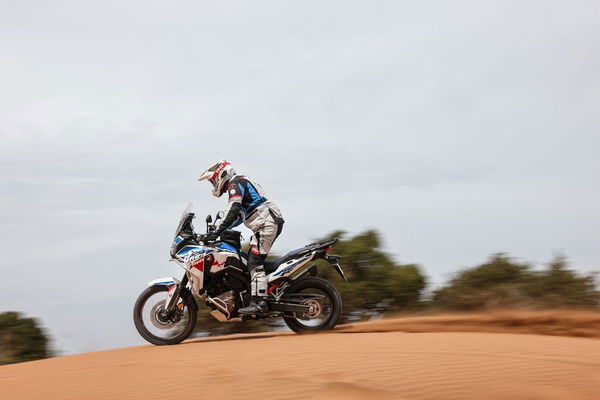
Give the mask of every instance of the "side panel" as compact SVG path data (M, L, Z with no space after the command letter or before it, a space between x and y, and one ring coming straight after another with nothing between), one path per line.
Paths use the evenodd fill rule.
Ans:
M304 265L311 260L315 252L313 252L300 258L290 260L280 265L277 270L267 276L270 283L283 277L286 277L291 275Z
M182 261L188 274L192 289L193 294L198 298L204 286L204 278L205 274L211 275L223 270L227 267L233 267L243 271L240 259L238 253L225 249L210 247L188 245L182 248L177 254L177 258Z
M182 260L185 265L185 267L189 273L188 276L191 283L192 291L195 296L199 296L204 284L204 275L205 263L212 255L212 249L201 246L185 246L176 255Z
M192 284L192 291L195 296L200 296L200 292L204 285L204 275L205 263L207 259L209 259L212 254L208 254L203 251L201 252L191 252L183 259L186 265L189 272L189 278Z
M207 270L210 274L214 274L224 269L228 266L240 267L239 263L235 260L239 261L239 257L236 252L226 251L220 250L222 251L216 251L210 254L214 257L213 258L210 267L207 264Z

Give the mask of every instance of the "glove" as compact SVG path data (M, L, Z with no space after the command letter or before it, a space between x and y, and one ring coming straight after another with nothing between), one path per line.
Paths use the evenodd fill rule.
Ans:
M206 242L207 241L211 241L212 242L216 241L219 235L219 233L215 232L210 232L205 235Z

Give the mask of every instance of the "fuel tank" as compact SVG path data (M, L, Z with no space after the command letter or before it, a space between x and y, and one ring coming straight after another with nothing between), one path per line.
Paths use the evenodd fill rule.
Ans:
M236 249L227 243L222 243L215 247L196 245L187 245L177 252L177 257L181 259L186 265L190 271L196 270L211 275L215 274L227 268L235 268L244 271L244 266L245 260L241 259L240 255Z

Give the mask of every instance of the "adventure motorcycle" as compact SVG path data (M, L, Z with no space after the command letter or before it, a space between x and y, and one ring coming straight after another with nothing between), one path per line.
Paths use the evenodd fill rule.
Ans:
M210 215L206 218L207 235L195 234L192 222L194 217L189 204L179 222L170 251L171 259L186 270L181 281L171 277L157 279L148 283L149 287L141 293L135 304L133 315L136 328L142 337L149 342L157 345L176 344L187 338L194 329L198 308L195 298L201 299L209 309L212 316L222 322L230 322L278 317L282 317L289 328L298 333L307 333L333 329L340 317L342 309L341 297L336 288L326 280L318 277L316 264L303 268L310 261L322 258L328 261L347 283L344 273L339 264L340 257L327 254L337 238L321 243L313 243L293 251L274 261L266 261L264 267L268 278L267 311L253 315L239 315L237 310L248 305L251 299L250 275L246 268L248 255L241 251L241 232L229 230L225 231L215 240L210 240L209 233L215 229ZM217 215L215 222L223 215Z

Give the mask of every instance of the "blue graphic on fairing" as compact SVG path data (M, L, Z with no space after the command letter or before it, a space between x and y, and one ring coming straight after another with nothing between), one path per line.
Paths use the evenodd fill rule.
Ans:
M211 250L203 248L204 247L198 246L185 246L176 254L179 256L183 256L193 251L195 252L204 253L210 252Z
M177 236L174 240L174 242L175 244L179 244L183 239L181 236Z
M228 243L224 242L221 243L221 244L216 247L224 250L228 250L233 252L237 252L237 249L233 246Z

